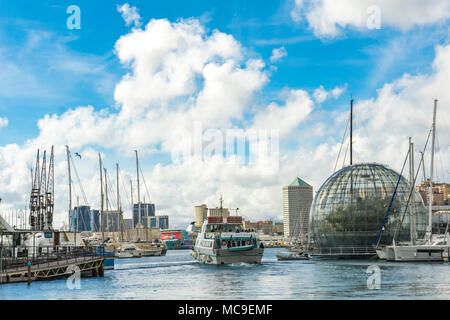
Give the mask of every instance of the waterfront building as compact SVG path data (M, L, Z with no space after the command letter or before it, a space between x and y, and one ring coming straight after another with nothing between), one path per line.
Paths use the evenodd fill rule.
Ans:
M284 223L282 222L276 222L273 227L272 233L275 234L280 235L284 235Z
M384 227L380 242L381 245L391 245L395 233L397 242L410 240L410 212L414 212L415 218L415 228L418 238L423 238L426 227L426 211L422 200L418 193L413 197L414 201L407 204L411 189L409 182L402 175L399 181L399 174L393 170L382 165L373 163L365 163L345 167L331 175L322 185L316 195L312 206L311 229L314 242L321 252L338 252L352 252L364 256L375 254L374 248L381 225L384 219L398 180L399 182L395 198L392 203L388 220ZM413 206L415 210L409 211Z
M201 204L203 205L195 206L195 227L199 228L200 229L203 224L203 223L207 218L208 209L206 205L205 204Z
M108 211L104 211L103 214L103 231L106 232L119 232L120 230L120 215L118 211L116 210L112 210ZM100 231L102 231L101 228Z
M141 226L145 226L146 221L146 217L150 217L155 216L155 204L151 203L140 203L140 215L139 212L139 204L134 203L133 208L133 226L135 229L140 222ZM140 221L139 220L140 217Z
M133 219L131 218L127 219L123 219L124 227L125 230L132 229L133 229Z
M71 225L71 231L92 231L91 216L91 211L90 206L87 206L83 205L81 206L77 206L72 209L71 220L72 218Z
M91 227L90 231L95 232L99 232L100 230L100 210L95 209L91 209L90 211L91 219Z
M163 215L159 216L155 216L149 217L149 226L147 227L151 228L168 229L169 225L169 217L166 215Z
M432 206L442 206L449 205L450 189L450 184L446 183L439 183L433 182L433 201ZM429 202L430 185L429 180L425 181L422 181L422 183L416 187L417 190L421 196L425 205L427 206Z
M309 223L311 204L313 200L313 187L298 177L297 177L287 186L283 187L283 224L285 237L290 237L294 239L299 239L302 244L306 244L308 242L309 234Z

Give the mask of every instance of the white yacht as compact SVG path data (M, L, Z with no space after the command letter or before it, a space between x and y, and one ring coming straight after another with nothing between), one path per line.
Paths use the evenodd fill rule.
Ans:
M432 132L431 165L429 183L430 181L430 186L428 214L427 229L424 239L416 240L412 238L410 244L400 245L402 244L396 245L394 238L393 245L382 248L378 248L377 252L380 258L385 256L386 260L391 261L429 262L435 261L440 262L448 258L450 250L450 243L447 229L445 235L432 235L432 214L433 186L432 182L433 176L434 155L435 147L436 123L436 118L437 100L435 100L434 105ZM412 186L412 189L415 185L413 179Z

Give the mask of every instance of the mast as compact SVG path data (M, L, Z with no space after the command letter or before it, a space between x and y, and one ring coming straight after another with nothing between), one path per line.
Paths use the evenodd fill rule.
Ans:
M134 219L135 221L134 216L134 211L133 213L134 207L133 190L132 178L131 180L130 178L130 184L131 200L132 214L133 228L135 228L135 224L136 226Z
M423 178L424 180L422 181L426 182L426 176L425 167L424 156L424 152L420 152L421 154L421 159L423 170Z
M138 205L138 219L139 219L138 223L141 224L142 224L141 210L140 193L140 189L139 174L139 167L138 156L138 152L139 151L135 150L136 158L136 163L137 181L137 189L138 195L137 193Z
M433 178L434 163L435 141L436 121L437 101L439 100L435 99L434 102L433 120L432 129L432 142L431 157L430 176L429 183L430 181L429 198L429 205L428 220L427 231L429 234L429 240L431 244L432 238L432 213L433 191L433 186L432 182Z
M70 160L70 153L68 145L66 145L67 158L68 164L68 176L69 194L69 230L73 229L72 228L72 214L71 210L72 206L72 200L71 183L71 179Z
M120 203L119 184L119 165L120 164L116 163L116 168L117 192L117 202L118 218L119 222L120 236L122 242L123 240L123 220L122 211Z
M102 235L102 241L104 241L104 221L103 219L104 215L103 210L104 212L104 203L103 184L103 179L102 164L101 155L100 153L98 154L99 158L100 178L100 196L101 194L100 205L101 208L100 213L100 223Z
M106 213L107 227L109 227L109 211L108 200L107 177L107 170L106 168L102 168L104 169L105 181L105 195ZM108 230L107 232L109 232Z
M415 191L414 193L415 185L415 179L414 175L415 171L414 166L414 145L411 140L411 137L409 137L409 144L410 176L411 194L410 217L410 238L412 245L415 245L416 241L415 208Z
M351 103L350 118L350 167L353 163L353 146L352 148L353 140L353 101L355 100L351 99Z

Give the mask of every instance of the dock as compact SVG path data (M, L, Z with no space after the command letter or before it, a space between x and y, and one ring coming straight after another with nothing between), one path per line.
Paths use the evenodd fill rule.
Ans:
M90 275L94 277L98 276L103 277L105 268L105 256L94 253L94 250L87 250L83 248L85 250L80 250L62 253L58 250L47 255L42 255L38 257L3 257L1 264L0 284L23 282L28 282L44 280L50 280L67 277L75 273L74 269L82 275Z

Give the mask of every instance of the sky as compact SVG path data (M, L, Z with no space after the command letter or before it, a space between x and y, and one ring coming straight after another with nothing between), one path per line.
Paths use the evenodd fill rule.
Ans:
M450 43L450 4L447 0L415 1L362 0L194 1L10 1L0 0L0 211L4 214L28 206L31 187L30 168L34 167L37 149L49 151L53 144L55 149L55 227L62 227L68 220L68 183L66 145L82 156L73 158L77 175L73 176L73 204L87 204L97 209L100 205L99 152L108 171L111 207L116 207L116 162L120 167L119 183L125 218L131 218L131 180L134 188L133 199L137 200L135 154L138 149L141 171L141 199L155 203L157 215L169 215L171 228L183 228L194 219L194 206L204 203L211 207L218 207L221 194L227 207L240 208L239 213L250 220L282 220L282 188L298 176L318 190L328 176L349 163L347 126L349 115L350 100L354 98L354 163L378 162L400 172L408 147L408 138L412 137L418 162L431 126L434 99L438 99L437 148L434 180L449 182L450 145ZM425 151L426 172L429 176L430 148Z

